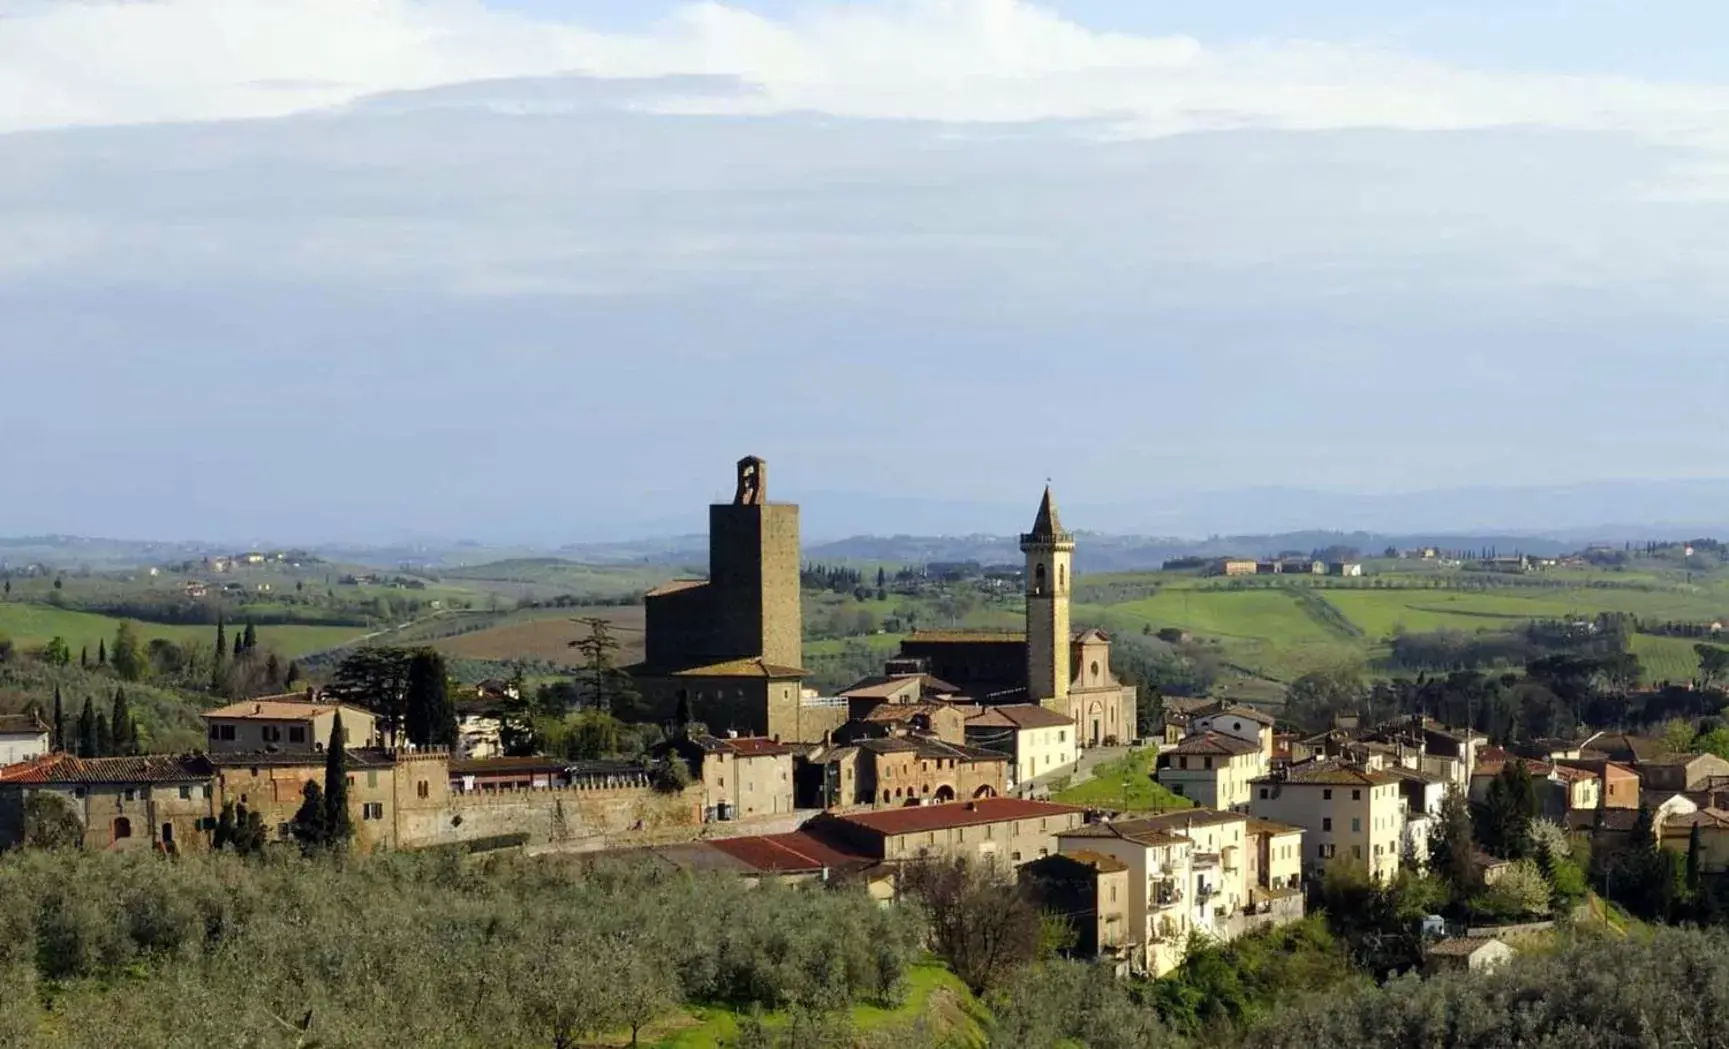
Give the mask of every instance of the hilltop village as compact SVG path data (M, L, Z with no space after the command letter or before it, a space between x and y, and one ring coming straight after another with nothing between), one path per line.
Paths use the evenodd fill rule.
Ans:
M1610 730L1541 737L1515 732L1496 743L1441 697L1423 709L1366 703L1300 723L1290 710L1209 696L1171 697L1126 680L1114 666L1111 633L1073 623L1076 538L1047 486L1019 537L1022 627L911 629L875 672L833 691L813 688L805 657L799 507L770 500L766 463L749 457L736 464L734 498L709 508L707 576L661 583L645 592L642 658L595 680L632 696L648 741L640 754L583 759L522 751L518 683L485 681L473 700L416 708L430 662L352 668L289 692L237 699L203 711L204 746L181 752L149 753L117 702L101 729L37 709L0 718L0 846L177 855L323 848L569 857L772 883L852 885L883 906L924 891L934 861L989 871L997 893L1030 903L1065 928L1061 952L1125 979L1175 974L1196 951L1300 923L1316 906L1400 945L1386 963L1437 972L1505 964L1523 937L1587 908L1594 879L1657 896L1634 906L1668 919L1717 905L1716 881L1729 869L1729 762L1705 748Z

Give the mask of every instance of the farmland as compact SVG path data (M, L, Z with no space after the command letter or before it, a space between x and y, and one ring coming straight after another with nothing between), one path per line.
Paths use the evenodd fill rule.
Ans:
M75 654L87 646L93 658L100 643L111 643L120 620L114 617L62 609L48 605L0 602L0 633L10 637L15 644L26 649L40 647L56 636L62 637ZM290 658L351 642L366 632L362 627L286 625L259 628L260 643ZM177 642L214 642L214 628L205 626L172 625L138 622L138 634L144 642L159 638Z

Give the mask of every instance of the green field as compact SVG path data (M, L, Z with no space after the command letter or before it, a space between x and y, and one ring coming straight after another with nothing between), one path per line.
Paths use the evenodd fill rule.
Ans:
M1172 793L1155 782L1151 777L1157 755L1156 746L1131 751L1121 759L1100 765L1088 781L1053 794L1053 800L1063 804L1119 809L1125 811L1149 811L1156 812L1190 807L1193 803Z
M64 638L75 656L87 645L94 660L99 643L111 643L120 620L101 615L66 610L47 605L0 602L0 633L10 637L17 646L27 649L40 647L56 636ZM261 645L291 658L338 646L353 640L365 633L363 628L348 626L314 626L286 625L257 628ZM211 626L188 626L137 623L139 635L144 642L161 637L175 642L204 641L214 644L215 628Z
M864 1004L851 1009L852 1024L861 1032L886 1031L909 1028L922 1021L949 1038L946 1043L961 1047L984 1046L985 1011L962 982L942 964L927 963L914 966L907 972L907 993L905 1003L891 1010ZM644 1043L666 1049L715 1049L728 1044L738 1035L741 1017L732 1010L712 1009L686 1019L688 1025ZM788 1015L776 1012L763 1015L764 1024L772 1029L786 1026Z

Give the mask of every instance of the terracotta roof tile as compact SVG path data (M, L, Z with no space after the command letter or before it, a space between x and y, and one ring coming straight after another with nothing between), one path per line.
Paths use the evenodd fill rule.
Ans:
M967 726L1006 728L1010 727L1022 730L1041 728L1072 727L1074 723L1073 719L1036 704L1006 704L986 707L982 713L967 720Z
M116 784L193 782L209 780L214 776L214 768L203 755L119 757L83 759L63 753L57 753L0 769L0 784Z
M1296 785L1349 786L1377 786L1392 785L1398 782L1396 778L1384 772L1370 771L1333 760L1313 760L1290 767L1282 777L1263 777L1255 782L1281 782Z
M1227 735L1211 732L1206 732L1186 737L1173 747L1161 751L1161 756L1168 754L1182 755L1231 756L1240 756L1259 753L1261 748L1256 744Z
M780 873L796 873L869 865L878 862L873 858L846 851L802 831L775 835L714 839L707 844L757 871Z
M989 798L972 801L919 806L835 816L834 818L886 835L898 835L1016 820L1079 815L1085 811L1075 806L1011 798Z

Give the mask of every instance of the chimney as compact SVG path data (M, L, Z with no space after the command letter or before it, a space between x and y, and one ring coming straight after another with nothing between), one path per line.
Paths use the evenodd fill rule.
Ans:
M317 695L315 687L308 685L305 691L305 695L308 702L312 701L316 699Z
M262 712L262 707L261 703L254 703L254 715L260 715Z

